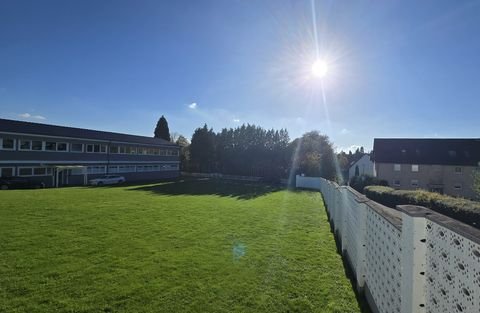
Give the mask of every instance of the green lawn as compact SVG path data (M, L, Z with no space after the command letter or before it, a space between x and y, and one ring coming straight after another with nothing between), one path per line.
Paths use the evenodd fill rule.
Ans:
M316 192L295 192L255 185L201 180L133 186L0 191L0 312L343 312L361 312L350 282L346 277L341 258L337 253L320 194Z

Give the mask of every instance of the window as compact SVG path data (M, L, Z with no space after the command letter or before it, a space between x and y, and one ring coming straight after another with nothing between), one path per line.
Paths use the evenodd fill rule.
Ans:
M136 154L137 152L137 151L136 147L131 147L132 146L128 147L125 148L127 148L126 151L127 154Z
M413 164L411 167L411 171L414 172L418 172L419 170L419 165Z
M83 152L83 144L77 143L72 143L70 149L71 152Z
M1 149L6 150L14 150L15 148L15 139L5 138L0 138L0 145Z
M122 173L135 172L135 166L133 165L121 165L119 166L118 167L118 173Z
M125 146L120 146L119 149L119 153L122 154L126 154L127 152L126 153L127 147Z
M15 173L15 168L13 167L2 167L4 168L0 168L0 177L13 177Z
M462 167L455 167L454 171L455 171L456 174L461 174L462 172Z
M31 149L35 151L42 151L43 149L43 142L41 141L34 140L31 145Z
M33 175L38 176L42 176L46 175L47 171L46 168L34 168L33 171Z
M119 146L110 146L109 149L109 153L116 154L120 153L119 152Z
M21 176L43 176L52 175L52 168L46 167L20 167L18 170L18 175Z
M159 151L159 155L162 156L166 156L166 150L162 149Z
M393 185L398 187L399 185L400 187L400 180L394 180Z
M106 166L91 166L87 167L87 174L105 174L106 170Z
M394 171L400 171L401 169L401 165L399 164L394 164Z
M68 151L68 144L66 143L57 143L57 151L61 151L64 152Z
M138 154L142 155L146 155L147 153L147 148L140 147L139 149L138 147Z
M117 166L109 166L109 173L118 173L119 169L119 167Z
M57 149L57 143L55 142L46 142L45 145L45 150L48 151L56 151Z
M21 176L32 176L33 172L33 168L30 168L22 167L18 169L18 175Z
M107 147L106 145L96 144L87 144L87 147L86 152L91 153L106 153L107 149Z
M32 142L29 140L20 140L19 143L19 150L31 150L32 146Z
M175 154L175 150L167 150L167 156L174 156Z
M449 156L453 158L454 156L455 158L457 154L456 151L452 150L449 150L448 153Z
M454 189L458 190L462 189L462 184L458 183L455 183L453 187L454 187Z
M417 180L411 180L411 186L415 188L418 188L419 186L419 181Z

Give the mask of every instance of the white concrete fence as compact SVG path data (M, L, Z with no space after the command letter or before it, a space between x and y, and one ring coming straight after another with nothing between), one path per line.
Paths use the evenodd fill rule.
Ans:
M350 265L360 291L364 291L366 298L375 313L480 313L480 230L425 208L417 206L399 206L395 209L389 208L370 200L349 187L341 186L321 178L296 176L296 187L319 190L322 194L329 214L330 222L341 247L342 253Z

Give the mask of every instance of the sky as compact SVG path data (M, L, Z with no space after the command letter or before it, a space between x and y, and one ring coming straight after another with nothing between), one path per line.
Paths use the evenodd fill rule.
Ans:
M480 1L407 0L359 1L264 0L172 1L48 1L0 0L0 117L6 118L151 136L158 118L164 114L172 131L190 138L194 130L205 123L216 131L249 123L268 128L287 128L292 140L311 130L317 130L329 136L337 148L346 150L359 145L371 150L375 137L480 137ZM329 66L324 78L313 77L311 69L317 58Z

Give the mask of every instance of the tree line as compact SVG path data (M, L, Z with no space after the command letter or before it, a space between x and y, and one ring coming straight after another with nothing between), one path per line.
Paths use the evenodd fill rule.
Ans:
M327 136L315 131L308 132L301 137L291 141L287 129L266 129L256 125L246 124L233 128L224 128L217 132L205 124L194 131L190 142L182 135L177 136L175 141L170 136L166 119L162 116L157 125L155 132L155 137L171 140L179 144L181 148L181 167L183 171L226 174L248 176L257 176L273 180L292 177L297 174L304 174L308 176L320 176L331 180L337 178L337 159L331 142Z

